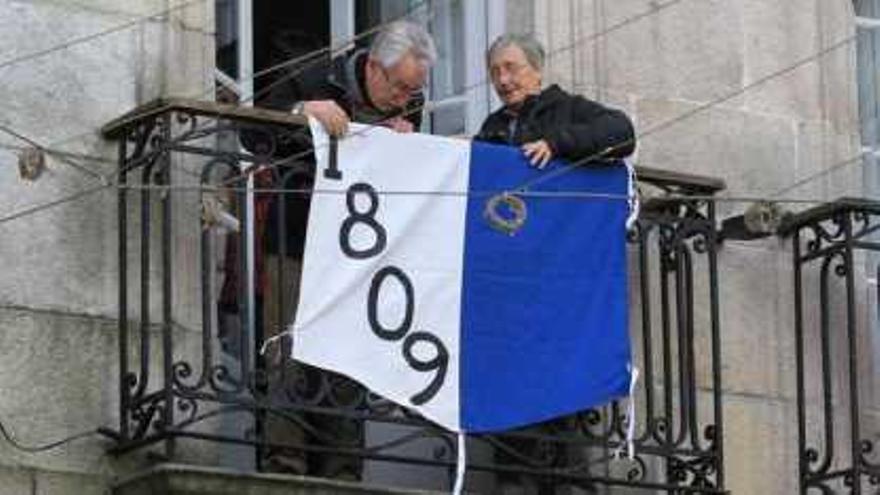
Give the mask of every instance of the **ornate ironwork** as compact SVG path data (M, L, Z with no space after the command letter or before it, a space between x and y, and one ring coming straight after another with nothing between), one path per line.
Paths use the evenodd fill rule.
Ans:
M226 308L224 334L218 326L217 244L224 239L196 212L187 216L173 213L172 194L137 186L167 185L181 175L172 166L172 154L204 157L204 162L185 179L194 185L242 185L245 175L239 163L269 163L279 150L303 139L303 127L276 116L254 125L267 114L178 103L120 119L105 131L120 142L119 239L119 293L120 419L116 452L125 452L163 441L167 458L175 456L175 443L189 438L254 446L256 465L274 470L273 458L287 457L289 469L312 472L312 459L353 459L351 466L368 459L439 467L452 476L455 462L454 437L419 416L365 390L345 378L293 363L286 357L287 339L264 357L257 352L268 337L262 324L250 329L248 301L243 284L238 287L237 307ZM550 486L568 485L589 488L599 485L638 487L673 493L725 493L723 458L716 219L713 203L694 199L646 204L630 238L636 359L644 377L637 395L637 432L635 458L615 460L614 453L625 443L628 418L620 403L504 435L477 435L470 438L495 454L469 464L469 470L496 472L499 480ZM200 229L201 321L198 350L183 349L172 305L177 277L172 264L172 236L182 228ZM656 185L678 193L706 195L724 186L714 181L654 171ZM261 296L257 303L263 307L275 296L279 322L290 312L285 270L268 267L266 276L277 277L278 293ZM212 431L204 425L219 418L245 414L254 425L247 431ZM259 188L280 189L304 170L300 166L277 167ZM402 431L368 443L363 436L363 424L399 425ZM277 208L278 259L288 253L285 208ZM225 266L237 266L240 274L248 248L244 237L227 236L226 243L236 242L239 255ZM260 144L245 152L237 146L242 134L258 135ZM224 199L244 212L247 207L244 192L238 190ZM424 455L404 454L401 447L419 444ZM139 256L135 273L130 273L130 253ZM284 442L271 432L276 427L287 431ZM241 229L246 232L251 215L241 215ZM652 182L651 171L641 174L643 181ZM224 139L234 144L224 148L216 143ZM150 368L158 355L160 372ZM158 295L158 323L153 299ZM199 195L218 194L204 188ZM179 227L185 217L193 224Z
M857 251L880 251L875 234L880 228L880 203L846 198L798 214L783 227L782 233L792 237L793 248L795 331L797 359L797 388L800 488L800 494L874 494L880 482L880 464L873 455L875 444L863 431L861 414L864 391L860 369L859 338L862 331L857 314L856 282L863 270L856 261Z

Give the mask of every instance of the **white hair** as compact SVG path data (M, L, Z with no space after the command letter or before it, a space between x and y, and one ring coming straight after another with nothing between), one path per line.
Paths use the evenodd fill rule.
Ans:
M370 47L370 56L381 63L384 67L389 68L395 64L406 54L410 53L419 61L429 67L434 64L437 58L437 51L433 40L425 28L418 24L406 21L396 21L391 23L379 32Z
M545 53L541 44L533 36L526 34L504 34L495 39L488 50L486 55L487 65L491 65L491 61L497 52L509 46L517 46L522 50L529 64L533 68L539 72L543 70L545 59Z

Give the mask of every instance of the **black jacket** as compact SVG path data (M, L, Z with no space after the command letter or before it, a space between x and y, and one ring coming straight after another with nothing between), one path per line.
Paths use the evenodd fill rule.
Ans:
M273 83L265 98L257 99L256 106L289 113L297 102L313 100L333 100L345 111L354 122L374 124L399 115L411 122L416 129L420 127L424 96L420 93L413 95L402 110L383 112L373 106L367 95L364 82L367 51L360 50L332 58L327 58L310 66L307 61L305 68L297 66ZM302 194L284 194L283 199L285 217L282 223L279 219L278 201L273 200L269 212L266 245L267 252L281 254L279 228L286 231L284 253L298 258L303 252L306 226L311 196ZM301 129L297 132L276 129L269 132L242 132L242 142L250 151L273 150L270 160L277 160L307 152L311 149L312 143L307 129ZM281 186L287 189L308 189L313 186L315 160L313 154L307 154L288 166L277 167L276 176ZM274 148L267 141L270 136L274 137Z
M601 158L622 158L631 154L635 148L634 129L629 119L623 112L609 108L580 96L568 94L556 85L551 85L539 94L528 98L516 116L505 108L492 113L484 122L475 140L517 145L543 139L547 141L557 157L574 160L590 157L602 152Z

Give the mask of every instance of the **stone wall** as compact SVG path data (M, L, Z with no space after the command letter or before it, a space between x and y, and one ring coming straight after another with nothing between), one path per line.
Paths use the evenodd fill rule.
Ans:
M117 321L118 279L116 194L110 188L64 205L0 225L0 259L4 264L0 282L0 418L23 444L41 444L97 427L117 425L118 381ZM212 97L214 48L213 33L213 1L171 0L0 0L0 63L105 30L123 26L110 33L42 56L0 68L0 122L43 145L100 158L106 161L76 160L102 175L115 171L117 154L114 144L101 139L97 128L140 104L166 94ZM142 454L117 459L107 455L108 440L91 437L42 454L25 454L0 441L0 494L104 494L109 480L144 464ZM0 216L51 201L94 186L96 179L50 156L48 170L32 184L18 179L17 150L0 147ZM194 277L183 277L185 297L178 301L177 319L196 324L199 307L188 302L198 295ZM24 144L2 133L0 144L18 146ZM175 249L182 252L190 241L177 234ZM170 14L137 20L172 7ZM199 266L195 257L184 262L193 269ZM130 260L131 270L137 265L135 251ZM182 305L193 306L192 312L180 311ZM198 336L182 335L184 341Z

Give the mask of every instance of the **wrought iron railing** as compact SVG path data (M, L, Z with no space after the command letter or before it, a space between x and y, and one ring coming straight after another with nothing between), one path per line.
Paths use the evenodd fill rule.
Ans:
M454 437L423 419L338 376L297 365L284 356L285 343L263 356L257 351L291 313L296 244L285 231L289 225L287 202L307 198L290 184L307 184L309 167L302 156L256 174L255 210L249 211L242 164L278 164L277 150L306 137L301 118L258 110L177 100L147 105L105 127L105 136L119 141L119 290L120 416L114 452L122 453L164 441L165 456L175 460L177 443L190 439L251 446L258 469L286 469L320 475L359 477L364 460L437 467L451 477L455 462ZM641 168L640 182L675 194L678 199L647 202L629 240L634 354L643 376L637 396L636 458L612 461L611 456L626 438L626 408L616 403L550 423L502 435L480 435L469 438L484 453L469 460L468 471L496 472L499 482L570 485L591 489L598 485L635 487L672 493L725 493L716 221L714 203L706 199L725 186L718 180ZM200 231L200 264L187 268L200 273L201 306L199 328L183 330L174 308L181 273L173 262L177 234ZM250 249L247 236L217 233L215 203L226 201L241 222L240 232L257 231L257 252ZM398 425L377 439L365 438L365 425ZM251 152L238 148L241 137L260 136ZM263 250L261 229L275 230L273 245ZM177 194L196 194L201 201L174 203ZM224 240L226 256L218 275L218 253ZM404 447L412 444L423 446L416 455ZM179 156L187 156L187 166L179 165ZM201 211L181 211L184 204Z
M790 218L780 231L792 241L794 288L794 332L796 344L797 376L799 487L801 494L874 494L880 492L880 460L878 456L876 436L872 439L863 424L866 399L870 399L871 374L866 367L877 357L868 352L870 335L866 330L872 323L861 309L867 306L858 292L868 274L880 272L880 266L870 267L871 258L861 258L867 252L880 252L877 234L880 229L880 202L861 199L845 198L807 210Z

